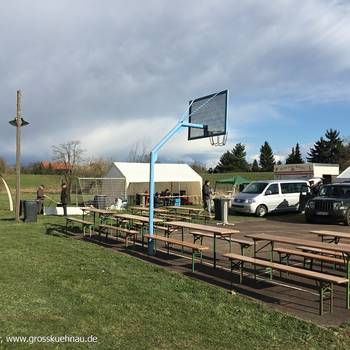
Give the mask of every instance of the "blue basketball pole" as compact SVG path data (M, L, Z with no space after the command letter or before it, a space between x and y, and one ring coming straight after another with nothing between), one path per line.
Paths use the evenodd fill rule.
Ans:
M171 138L185 127L187 128L191 127L192 128L202 129L205 127L200 124L194 124L186 122L182 121L178 122L174 128L168 132L168 134L164 136L162 140L153 148L150 154L150 171L149 194L149 233L150 237L148 243L148 254L153 256L154 252L154 241L152 237L154 233L154 199L155 191L154 176L154 172L155 164L157 160L159 151Z

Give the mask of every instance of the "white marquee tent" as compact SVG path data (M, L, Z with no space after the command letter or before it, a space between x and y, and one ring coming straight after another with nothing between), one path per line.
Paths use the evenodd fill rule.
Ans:
M193 196L193 201L197 202L201 199L202 179L188 164L177 164L157 163L155 166L155 192L161 192L168 188L173 193L180 193L180 191L186 191L186 195ZM149 163L114 162L111 168L105 176L105 178L120 178L124 180L125 184L125 191L129 201L138 193L143 193L149 189Z
M343 171L338 177L337 175L336 182L350 182L350 167L349 167Z

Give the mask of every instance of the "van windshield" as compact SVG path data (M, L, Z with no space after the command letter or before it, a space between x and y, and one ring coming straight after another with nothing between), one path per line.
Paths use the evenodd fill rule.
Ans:
M268 184L269 183L253 182L243 189L242 193L254 194L258 194L262 193L264 189L265 189Z

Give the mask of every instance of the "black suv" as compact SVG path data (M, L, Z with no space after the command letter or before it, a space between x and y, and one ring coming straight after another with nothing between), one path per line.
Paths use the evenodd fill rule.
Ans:
M337 184L332 184L322 187L318 196L311 199L307 202L305 209L305 214L307 222L313 223L319 219L324 219L328 221L338 222L343 221L346 225L350 225L350 183L341 183Z

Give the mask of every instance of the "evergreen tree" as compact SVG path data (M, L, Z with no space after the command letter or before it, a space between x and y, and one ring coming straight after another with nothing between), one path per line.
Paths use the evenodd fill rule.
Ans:
M331 129L327 130L326 129L325 138L321 137L320 140L315 143L313 147L308 154L307 161L315 163L338 163L341 161L342 155L344 148L343 141L340 137L339 131Z
M218 165L216 166L216 170L219 172L227 172L232 171L233 158L234 158L231 152L230 151L226 151L220 158Z
M258 162L255 158L254 161L253 160L251 171L254 172L259 172L260 170L258 163Z
M292 151L291 152L288 156L286 160L286 164L294 164L295 155L295 151L294 147L292 147Z
M295 160L294 158L295 163L293 164L300 164L304 163L304 161L301 154L299 143L297 143L295 149Z
M299 164L304 163L304 162L301 155L299 143L297 143L294 149L294 147L293 147L291 152L288 156L286 160L286 164Z
M276 165L282 165L282 161L280 160L279 159Z
M240 172L245 172L249 170L249 166L247 161L246 160L246 154L245 147L242 143L237 143L233 149L232 151L233 159L233 171Z
M275 161L273 153L271 148L268 142L266 140L265 143L261 146L260 151L260 158L259 156L260 166L262 171L273 171L275 163Z
M242 143L237 143L231 151L227 151L222 155L216 168L220 172L228 172L233 171L240 172L244 172L249 170L249 166L246 160L246 154L245 147Z

